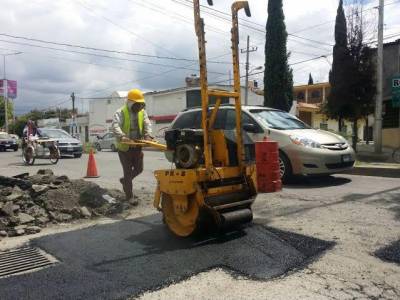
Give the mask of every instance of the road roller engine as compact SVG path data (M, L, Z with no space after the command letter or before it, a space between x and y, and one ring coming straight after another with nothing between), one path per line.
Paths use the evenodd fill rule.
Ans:
M155 176L157 180L157 188L155 193L154 206L162 212L164 221L168 227L174 234L184 237L206 229L217 230L230 227L236 224L251 222L253 217L251 207L257 193L256 188L256 166L249 158L253 150L251 141L242 130L241 121L241 106L238 40L238 11L244 9L247 16L251 16L247 1L237 1L232 4L232 49L234 80L234 91L216 90L208 88L207 76L204 21L200 16L200 5L199 0L193 0L195 26L199 50L201 98L201 129L192 129L188 128L167 130L165 136L168 154L170 153L176 168L155 171ZM221 104L221 99L230 99L235 108L236 129L232 131L214 129L214 123ZM217 100L213 106L209 105L209 97L213 97ZM212 0L207 0L208 4L213 5Z

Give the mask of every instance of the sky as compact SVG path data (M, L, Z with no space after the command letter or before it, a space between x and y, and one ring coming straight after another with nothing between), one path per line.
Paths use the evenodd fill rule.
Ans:
M108 97L112 92L137 88L148 91L180 87L185 86L185 77L191 74L198 74L198 63L197 40L194 30L192 0L0 0L0 55L6 55L6 78L18 81L18 95L14 103L17 116L34 108L42 110L60 107L71 107L70 95L73 91L76 96L76 105L79 111L85 111L91 98ZM291 53L289 61L293 69L295 84L306 84L310 72L316 82L327 81L332 58L331 54L334 41L334 24L338 0L284 0L285 21L288 33L288 49ZM205 19L209 81L228 85L231 68L230 35L230 7L233 1L227 0L214 0L213 11L202 7L202 15ZM250 45L258 49L250 54L250 73L257 73L264 62L265 30L268 0L249 0L252 17L248 18L240 12L240 49L246 48L246 35L250 35ZM400 0L385 0L385 43L400 38ZM364 19L368 22L366 40L374 42L377 38L378 0L365 0ZM249 77L262 85L263 74L256 74ZM241 75L244 75L245 54L240 54ZM0 79L3 75L3 60L0 56ZM208 1L201 0L205 7Z

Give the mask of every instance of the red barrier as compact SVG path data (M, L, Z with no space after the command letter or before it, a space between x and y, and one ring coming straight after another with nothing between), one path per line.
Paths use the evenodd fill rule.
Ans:
M257 176L257 184L258 192L276 192L282 190L282 184L280 176L279 161L279 156L278 143L271 140L264 139L264 140L255 143L256 160Z

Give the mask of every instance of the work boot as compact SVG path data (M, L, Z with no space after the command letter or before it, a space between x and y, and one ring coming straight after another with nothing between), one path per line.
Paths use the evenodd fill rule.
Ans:
M135 206L137 206L139 203L136 197L132 197L127 200L127 201L130 205Z

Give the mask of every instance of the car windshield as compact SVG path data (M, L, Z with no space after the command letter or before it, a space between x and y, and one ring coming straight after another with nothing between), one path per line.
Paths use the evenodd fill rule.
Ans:
M53 129L39 129L40 134L44 137L53 138L73 138L66 132L61 130Z
M256 118L266 123L269 128L281 130L302 129L309 129L310 127L306 124L298 119L294 116L286 112L281 111L256 109L254 110L250 110L251 113L256 116Z
M0 135L0 139L10 139L11 138L8 134L4 133L3 133L1 134Z

